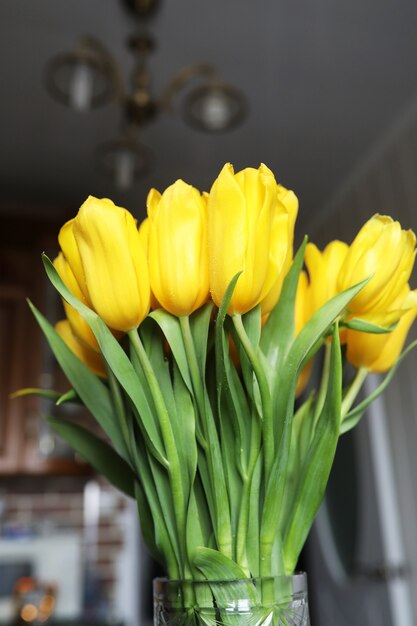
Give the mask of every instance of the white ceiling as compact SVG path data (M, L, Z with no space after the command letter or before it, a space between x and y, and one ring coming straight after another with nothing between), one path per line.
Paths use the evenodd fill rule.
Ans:
M158 42L150 63L155 95L159 96L167 82L182 66L203 61L217 65L225 79L244 90L250 103L250 116L243 126L225 135L207 136L187 127L178 115L163 115L142 132L142 141L151 148L155 156L153 172L127 193L119 191L98 172L94 155L96 146L116 134L121 116L116 105L82 116L53 101L42 86L45 63L53 54L70 49L82 34L91 34L102 39L122 66L127 80L132 65L125 38L135 30L135 23L117 0L0 0L0 69L1 87L0 110L0 202L3 210L16 210L17 203L72 215L87 195L107 196L139 215L143 210L147 191L152 185L162 189L179 177L203 189L208 188L224 162L231 161L239 168L265 161L285 185L293 188L301 199L302 211L309 215L321 209L359 161L413 98L417 85L417 3L413 0L363 0L356 2L338 0L165 0L149 27Z

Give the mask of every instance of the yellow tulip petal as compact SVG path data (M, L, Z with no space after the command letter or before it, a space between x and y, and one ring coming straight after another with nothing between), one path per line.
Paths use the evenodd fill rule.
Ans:
M73 331L77 336L94 350L98 350L98 344L96 339L88 324L80 314L70 305L65 301L63 301L66 315L71 325ZM54 261L54 265L57 271L67 288L83 303L87 304L86 299L77 282L69 264L61 251Z
M403 346L408 332L417 314L417 290L415 291L410 291L404 300L405 307L397 325L392 332L385 334L374 334L348 330L346 334L347 352L347 360L356 367L365 367L372 372L383 372L389 369L395 362L401 352Z
M96 374L102 377L106 377L106 370L104 361L101 355L79 341L72 331L70 324L68 320L61 320L54 326L57 332L76 356Z
M343 290L366 278L371 279L349 304L348 309L350 313L357 317L368 316L380 316L391 312L395 309L394 304L410 277L415 257L415 249L416 239L413 231L405 231L401 229L401 225L388 216L374 215L361 229L351 245L340 273L338 287Z
M349 247L346 243L338 240L334 240L327 245L322 252L317 247L314 243L308 243L306 247L305 258L305 262L310 278L310 296L313 311L316 311L339 292L338 283L339 273L348 253Z
M257 305L273 286L274 279L269 270L269 253L274 210L277 202L276 182L272 173L265 165L261 165L258 170L247 168L235 174L231 164L226 164L212 187L208 202L208 238L210 269L210 284L213 301L219 306L226 290L232 279L238 272L242 272L238 280L229 309L229 314L244 313Z
M391 217L376 214L369 220L365 224L360 230L356 236L350 247L344 266L341 270L339 278L339 288L341 292L346 289L359 281L354 274L356 265L366 250L369 250L378 239L386 226L394 223Z
M60 230L58 237L58 241L66 261L69 265L77 283L83 294L85 302L90 306L91 304L86 283L84 271L79 252L74 235L74 218L65 223Z
M207 224L206 201L199 191L180 179L164 191L155 204L149 215L148 253L151 289L160 305L172 314L180 316L190 314L208 300L209 294L207 239Z
M90 196L80 209L74 221L73 231L83 268L89 296L94 309L108 326L124 332L137 327L148 313L150 301L150 292L148 271L145 254L142 248L135 220L129 212L114 205L110 200L102 201Z

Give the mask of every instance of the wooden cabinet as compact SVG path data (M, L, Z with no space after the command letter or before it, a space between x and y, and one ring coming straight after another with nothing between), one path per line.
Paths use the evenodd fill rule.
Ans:
M38 474L81 473L89 471L87 464L75 460L72 452L58 440L41 419L41 415L55 411L54 405L40 398L28 397L13 399L9 397L12 392L24 387L47 387L55 385L59 371L47 344L26 302L27 297L49 317L59 315L60 302L45 275L40 255L42 250L47 249L51 255L56 253L56 234L58 226L28 222L23 224L16 220L2 220L0 231L0 474ZM66 384L60 379L58 388L66 389Z

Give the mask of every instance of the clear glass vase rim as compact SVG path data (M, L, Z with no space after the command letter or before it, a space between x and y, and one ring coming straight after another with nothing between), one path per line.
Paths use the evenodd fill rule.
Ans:
M286 581L306 581L307 577L306 572L300 571L288 575L266 576L252 577L236 579L170 579L166 577L157 577L153 579L154 586L158 584L165 585L177 585L192 584L194 585L212 583L221 584L240 583L244 584L250 582L254 583L268 580L279 581L279 580Z

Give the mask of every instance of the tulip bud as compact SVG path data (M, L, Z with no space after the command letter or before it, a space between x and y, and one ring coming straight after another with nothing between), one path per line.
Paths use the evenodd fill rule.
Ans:
M210 191L208 202L208 238L210 289L214 303L219 307L232 278L241 271L228 310L229 314L243 314L256 306L268 294L274 283L275 278L270 270L270 254L271 234L277 201L277 186L273 173L263 164L258 169L248 168L235 174L232 165L226 163Z
M391 311L397 298L407 284L414 264L416 239L413 232L402 230L399 222L395 222L388 216L374 215L361 229L349 249L339 275L338 287L341 292L366 278L371 277L369 281L348 305L348 311L356 317L365 317L370 321L375 321L377 315L379 323L384 322L383 315ZM389 324L399 320L391 315L385 318L385 323Z
M99 349L97 341L91 329L88 324L80 314L73 307L63 300L64 309L68 320L71 326L72 331L78 338L92 349L98 351ZM77 297L82 302L86 303L85 298L77 282L73 273L62 252L61 251L54 261L54 265L62 280L71 293Z
M129 212L106 199L101 200L90 196L81 207L75 219L62 228L60 241L65 240L64 254L82 290L86 289L86 296L92 307L110 328L126 332L138 326L149 311L150 293L148 270L146 259L134 218ZM76 245L72 245L72 235ZM85 287L81 286L84 281Z
M394 330L389 333L383 334L374 334L350 330L347 331L346 335L347 351L346 355L349 362L357 368L362 367L366 368L371 372L385 372L393 366L400 354L410 328L417 315L417 291L409 291L404 300L404 311Z
M105 364L101 354L95 351L79 340L72 330L68 320L61 320L54 326L57 332L75 355L96 374L102 377L106 377L106 373Z
M207 218L206 201L198 190L179 179L161 194L154 189L149 192L147 203L149 224L148 257L151 289L160 305L170 313L177 316L189 315L205 303L209 297L207 238Z
M279 300L284 279L289 270L292 262L293 250L294 226L298 211L298 200L294 193L281 185L277 185L277 202L273 217L270 247L270 266L269 270L273 278L273 283L272 287L261 303L262 313L264 315L270 312Z
M61 227L58 237L59 244L66 261L70 264L70 270L73 277L66 277L70 279L70 284L64 283L72 292L78 298L87 306L91 307L91 303L89 299L87 286L85 280L85 275L77 244L74 235L73 228L75 219L71 219ZM61 275L62 280L65 282L64 276ZM71 290L74 287L76 291Z
M338 281L340 269L344 262L350 246L343 242L336 240L329 243L322 252L312 243L308 243L306 247L305 258L305 263L308 271L310 282L310 298L312 313L316 312L317 310L338 293Z

